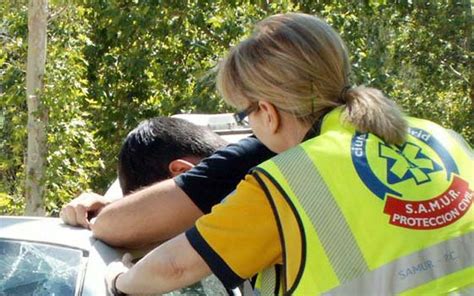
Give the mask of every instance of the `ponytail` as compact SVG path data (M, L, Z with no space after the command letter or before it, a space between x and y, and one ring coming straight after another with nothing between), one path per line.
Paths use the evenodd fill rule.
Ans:
M401 111L395 102L387 98L380 90L363 86L348 89L341 93L341 99L347 103L343 115L345 120L354 125L356 129L362 132L369 132L379 137L389 144L401 144L405 139L408 127Z

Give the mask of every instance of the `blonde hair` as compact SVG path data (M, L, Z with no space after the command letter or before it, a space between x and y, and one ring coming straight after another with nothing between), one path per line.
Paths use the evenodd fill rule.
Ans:
M389 143L401 143L406 135L407 125L400 110L395 103L384 96L379 90L362 86L351 88L349 82L350 64L346 46L338 34L324 21L314 16L300 13L289 13L271 16L258 23L252 35L232 49L226 58L218 65L217 88L226 101L237 108L245 107L250 102L261 100L269 101L282 111L289 112L304 122L312 123L328 111L345 104L343 117L361 132L371 132Z

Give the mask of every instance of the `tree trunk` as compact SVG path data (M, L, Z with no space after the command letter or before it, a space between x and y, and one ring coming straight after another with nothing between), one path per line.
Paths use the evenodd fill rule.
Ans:
M47 110L41 100L41 95L44 87L43 82L45 70L46 52L48 5L47 0L30 0L28 10L28 43L27 76L26 80L27 88L27 95L28 117L27 130L28 134L26 172L26 185L25 183L26 202L25 215L44 215L45 211L43 205L44 183L45 168L47 148L46 147L46 129L48 118Z

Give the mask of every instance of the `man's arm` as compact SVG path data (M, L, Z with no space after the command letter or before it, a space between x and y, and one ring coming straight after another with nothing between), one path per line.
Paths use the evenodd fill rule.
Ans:
M116 262L109 265L106 277L106 282L109 292L114 285L119 291L132 295L169 292L181 287L187 286L197 281L212 273L205 262L189 243L184 234L181 234L150 252L135 265L128 269L126 265Z
M173 179L169 179L153 185L110 204L101 211L91 226L94 236L113 246L131 248L141 248L167 240L183 232L192 226L194 223L203 213L191 200L176 184Z

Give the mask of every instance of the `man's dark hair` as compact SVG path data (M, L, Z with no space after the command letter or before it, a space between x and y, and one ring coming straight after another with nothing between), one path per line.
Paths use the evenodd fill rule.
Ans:
M170 178L171 174L168 168L170 162L176 159L187 157L193 157L204 158L209 156L217 150L227 144L223 139L208 128L195 125L183 119L168 117L156 117L141 122L138 127L131 131L124 141L119 156L118 175L121 188L124 195L128 194L141 188L162 180Z

